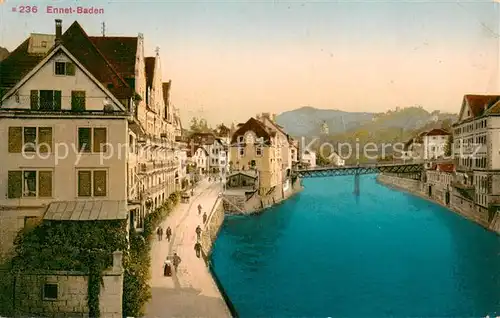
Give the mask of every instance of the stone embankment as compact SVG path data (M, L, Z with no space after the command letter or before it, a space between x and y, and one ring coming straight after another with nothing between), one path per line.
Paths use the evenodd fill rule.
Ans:
M422 181L403 178L384 174L379 174L377 177L377 181L383 185L405 191L418 196L424 199L440 205L451 211L479 224L487 229L500 234L500 215L497 211L491 222L485 222L484 219L477 217L475 214L472 206L466 210L454 207L446 204L435 197L430 197L425 194Z
M252 214L259 213L271 207L284 201L303 190L303 187L299 178L297 178L293 184L291 183L288 187L284 189L283 186L276 186L267 193L263 194L256 192L247 197L243 192L239 194L234 194L234 192L229 193L224 193L223 207L226 213L231 214Z

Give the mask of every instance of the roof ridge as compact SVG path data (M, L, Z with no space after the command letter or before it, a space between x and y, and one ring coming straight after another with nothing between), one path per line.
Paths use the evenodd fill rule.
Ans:
M83 35L87 38L90 43L92 48L95 49L98 54L102 57L105 62L110 68L126 87L132 89L128 84L116 70L112 64L108 60L104 55L97 47L93 42L85 31L77 21L75 20L71 26L70 27L76 24L77 27L82 31ZM64 42L63 45L64 47Z

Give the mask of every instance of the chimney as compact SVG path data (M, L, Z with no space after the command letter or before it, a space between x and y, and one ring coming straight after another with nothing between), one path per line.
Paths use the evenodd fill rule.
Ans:
M62 31L62 20L60 19L56 19L55 22L55 30L56 28L55 37L56 35L55 40L56 45L60 44L61 43Z

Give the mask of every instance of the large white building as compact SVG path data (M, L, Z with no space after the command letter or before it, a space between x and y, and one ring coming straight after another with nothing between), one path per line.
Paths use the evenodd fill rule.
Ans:
M316 167L316 153L313 151L305 150L302 154L302 156L301 161L306 164L309 168L313 168Z
M481 223L486 224L493 221L498 215L500 208L500 164L500 155L498 148L500 141L500 95L465 95L462 104L457 123L453 125L454 141L453 147L456 166L456 179L453 184L452 201L452 206L466 213L473 213L472 217L476 218Z
M423 147L424 155L424 159L428 160L431 159L435 159L444 157L445 153L446 144L447 144L450 133L442 129L435 128L429 131L422 135Z
M12 246L12 241L18 231L30 220L43 217L46 211L58 202L61 215L83 211L79 218L92 217L94 211L103 208L116 218L129 218L131 227L141 226L147 210L159 206L175 189L175 173L179 166L174 158L176 126L168 98L169 83L162 83L159 53L147 61L144 57L144 41L142 35L135 37L89 37L76 21L63 33L61 20L56 20L55 35L32 34L0 64L0 133L6 137L0 145L0 241L0 252L5 254Z

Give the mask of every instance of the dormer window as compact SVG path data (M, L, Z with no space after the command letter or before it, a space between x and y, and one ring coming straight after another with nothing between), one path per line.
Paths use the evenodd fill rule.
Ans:
M74 76L75 74L75 66L73 63L69 62L55 62L55 75L61 75Z
M244 143L244 136L238 136L238 143Z

